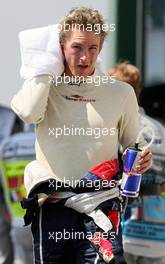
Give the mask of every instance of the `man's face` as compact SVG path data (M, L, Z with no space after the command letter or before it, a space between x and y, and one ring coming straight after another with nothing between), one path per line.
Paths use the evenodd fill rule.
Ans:
M100 51L100 35L95 33L95 32L90 31L77 30L70 32L70 34L64 43L62 47L63 52L65 59L65 74L69 75L70 76L87 76L91 75L94 71L95 67L95 63L98 55Z

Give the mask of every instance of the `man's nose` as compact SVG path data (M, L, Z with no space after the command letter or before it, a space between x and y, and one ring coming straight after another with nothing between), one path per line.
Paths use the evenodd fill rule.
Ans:
M88 55L89 57L88 50L83 50L81 53L80 58L83 62L84 61L88 60Z

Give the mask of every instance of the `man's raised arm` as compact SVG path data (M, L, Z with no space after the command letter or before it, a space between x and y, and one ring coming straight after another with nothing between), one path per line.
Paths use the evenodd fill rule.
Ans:
M24 122L37 124L43 120L47 108L48 98L53 76L58 76L62 74L64 70L63 59L59 37L59 31L58 24L54 25L50 25L46 27L27 30L23 31L19 33L19 37L22 63L20 71L21 76L25 81L22 88L14 97L11 102L11 106L13 110Z
M44 116L46 111L48 99L51 83L52 77L48 75L41 75L32 78L25 81L22 88L13 98L11 102L11 107L13 110L24 122L36 124L40 122L44 119Z

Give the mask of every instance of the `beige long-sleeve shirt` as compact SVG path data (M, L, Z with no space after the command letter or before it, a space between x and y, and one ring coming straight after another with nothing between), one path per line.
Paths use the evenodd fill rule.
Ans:
M11 107L24 122L35 124L36 140L36 160L29 164L25 171L25 186L28 192L38 183L49 178L54 178L61 181L68 181L69 185L74 185L75 181L79 180L88 169L106 160L117 158L118 152L118 146L120 142L124 149L129 146L134 145L139 129L138 107L136 98L132 87L125 83L120 81L113 83L103 81L104 75L103 73L96 71L92 78L92 83L81 83L78 85L66 83L56 84L52 82L52 77L45 75L38 76L24 82L23 87L14 97L11 103ZM100 85L96 87L96 77L98 81L98 76L100 76L102 81Z

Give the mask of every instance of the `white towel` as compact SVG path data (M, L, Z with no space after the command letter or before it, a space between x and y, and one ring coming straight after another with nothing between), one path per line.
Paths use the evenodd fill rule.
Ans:
M45 74L49 74L55 76L59 76L63 73L64 69L63 58L61 47L59 41L59 29L58 24L54 25L51 25L44 27L26 30L19 33L20 48L21 52L21 57L22 65L20 71L21 77L25 79L31 78L38 75Z

